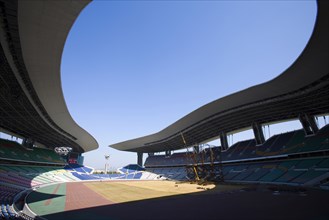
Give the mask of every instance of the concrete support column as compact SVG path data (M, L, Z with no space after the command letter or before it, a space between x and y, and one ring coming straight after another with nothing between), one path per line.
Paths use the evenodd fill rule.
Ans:
M170 157L171 156L171 152L172 151L169 150L165 151L165 155L166 157Z
M35 143L33 139L29 138L24 138L22 142L22 144L24 147L32 149L34 147L34 143Z
M195 153L199 153L200 152L200 148L199 145L195 145L194 147L193 145L193 149Z
M143 153L141 152L137 152L137 164L142 167L143 167Z
M252 127L254 134L256 142L256 145L262 145L265 141L265 140L262 128L260 124L256 122L255 121L252 125Z
M227 150L229 146L228 145L227 135L226 132L220 132L221 149L223 150Z
M316 124L314 116L311 116L307 114L300 114L299 116L299 120L301 123L303 127L304 131L306 135L312 135L317 133L319 129L318 128L317 124Z

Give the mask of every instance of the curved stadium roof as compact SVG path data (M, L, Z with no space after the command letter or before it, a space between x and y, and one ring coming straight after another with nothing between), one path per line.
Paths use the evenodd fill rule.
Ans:
M328 25L329 15L327 11L329 5L329 1L318 1L318 11L314 30L310 39L304 50L298 58L288 69L278 76L270 81L249 88L216 100L197 109L166 128L157 133L139 138L110 145L110 147L120 150L136 152L158 152L169 150L181 149L187 146L191 146L219 136L220 131L228 132L232 132L239 129L250 127L252 123L256 122L261 124L266 123L297 118L299 114L306 114L315 115L327 113L329 109L329 81L328 66L329 54L328 41L329 37L328 32ZM186 146L183 140L182 135L186 142Z
M12 0L0 0L0 40L1 44L0 51L0 128L10 133L26 138L30 138L38 143L51 148L62 146L71 146L77 152L85 152L98 148L98 143L90 134L76 124L69 113L64 99L61 85L60 68L62 54L65 42L71 27L81 11L91 1L58 1Z

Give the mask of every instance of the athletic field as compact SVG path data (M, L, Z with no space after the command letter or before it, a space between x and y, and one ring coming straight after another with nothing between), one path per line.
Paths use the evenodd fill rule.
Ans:
M240 185L217 185L211 184L203 186L187 183L178 183L171 181L110 181L108 182L79 182L56 184L39 189L28 196L27 202L31 210L37 215L50 220L67 219L74 220L109 219L107 220L134 219L250 219L328 219L329 213L328 207L329 203L329 193L325 191L309 190L300 192L295 190L279 190L264 186Z

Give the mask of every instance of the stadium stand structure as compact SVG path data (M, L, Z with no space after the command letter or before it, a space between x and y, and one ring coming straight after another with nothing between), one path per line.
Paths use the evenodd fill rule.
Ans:
M66 38L76 18L89 1L45 1L23 0L0 0L0 131L21 139L23 144L7 140L0 139L0 191L1 219L35 219L25 210L24 198L33 189L55 183L111 179L159 179L163 177L179 180L198 178L223 180L229 182L259 182L277 184L304 185L329 189L328 130L328 126L318 131L314 120L315 116L328 114L329 105L328 44L328 1L318 1L318 11L313 34L301 55L286 71L271 81L267 82L214 101L196 110L158 133L133 140L111 145L115 149L138 152L138 165L141 165L143 153L151 153L145 163L146 171L135 165L123 167L120 174L92 174L93 170L82 165L66 163L71 160L78 163L82 153L99 148L96 140L88 133L75 123L68 111L62 94L60 76L60 66L61 56ZM301 120L303 130L275 136L264 142L260 125L295 119ZM227 142L227 134L252 126L256 139L239 142L228 149ZM222 147L200 149L199 144L216 137L221 137ZM70 147L74 158L64 158L53 152L57 147ZM171 154L171 150L182 149L196 145L193 152ZM152 153L164 151L169 154L162 156L151 156ZM52 16L58 14L62 16Z
M13 141L0 139L0 150L1 154L0 163L0 189L1 217L4 219L32 219L31 217L23 212L24 202L24 196L33 189L47 185L61 182L80 181L80 179L74 177L71 172L65 169L64 168L65 163L61 157L49 149L34 148L28 150L18 143Z
M60 78L60 66L63 49L68 33L79 13L90 2L84 1L67 2L63 1L36 1L0 0L0 7L0 78L0 125L1 131L22 139L26 147L31 148L36 145L52 149L56 147L68 146L72 148L74 152L81 153L99 148L98 144L92 136L75 123L69 113L64 100ZM60 12L61 16L52 16Z
M0 139L0 160L12 161L12 160L16 161L35 162L49 164L53 163L54 164L64 164L64 162L54 151L49 149L35 148L31 149L27 148L25 148L21 145L15 141L6 140L4 139Z
M81 10L87 5L90 1L42 1L0 0L0 146L0 191L1 219L34 219L24 212L24 196L34 188L60 182L81 181L74 173L88 173L93 172L88 167L73 165L65 166L69 158L63 158L54 152L54 148L72 149L71 153L75 155L75 162L79 162L82 153L99 148L98 144L93 137L74 122L67 109L61 88L60 73L61 56L68 33ZM2 133L20 140L22 144L15 141L1 139ZM53 16L58 14L62 16Z
M329 115L329 73L328 62L329 58L328 31L328 25L329 16L327 12L328 2L324 1L317 1L318 10L313 32L303 52L289 68L272 80L224 97L207 104L194 111L157 133L134 139L110 145L109 146L119 150L137 152L137 163L142 166L142 159L144 152L149 155L144 164L147 170L175 180L202 179L230 182L242 182L299 185L317 187L328 189L328 177L329 173L328 160L328 139L329 129L328 125L319 130L315 117ZM303 129L273 136L265 140L262 126L283 122L293 120L299 120ZM254 138L236 143L229 148L227 136L251 128L254 134ZM215 139L220 139L221 146L209 148L203 144ZM186 149L193 149L185 153L170 153L174 150ZM159 152L165 152L165 155L153 155Z
M53 184L66 182L87 181L112 180L149 180L160 179L158 175L146 171L140 166L131 164L119 169L121 173L115 174L93 174L94 169L78 164L70 164L63 160L61 156L48 149L33 148L33 150L27 150L20 144L14 141L0 139L0 150L1 154L0 163L0 188L1 218L6 219L33 219L34 217L25 212L24 198L31 190Z
M312 34L305 48L293 64L286 70L275 78L269 81L218 99L199 108L157 133L142 137L110 145L109 146L116 149L125 151L136 152L139 158L144 153L148 153L163 152L182 149L207 142L207 141L220 138L223 149L227 149L227 135L252 127L254 132L256 144L264 144L264 137L260 126L274 123L299 119L303 126L305 132L309 135L316 133L318 129L314 118L317 116L327 115L329 107L328 101L329 97L328 51L328 16L327 11L328 3L325 1L317 1L318 9L314 29Z
M329 125L325 125L317 134L310 136L305 136L304 130L299 130L286 133L279 135L275 135L270 138L262 145L256 145L255 139L237 142L228 149L224 151L220 151L221 147L217 147L207 148L197 154L198 158L205 158L202 164L199 160L196 163L199 170L194 171L194 162L191 158L190 153L178 153L170 156L160 155L151 155L146 159L145 164L146 169L153 172L171 179L179 180L200 178L208 178L219 179L222 170L223 174L222 179L227 182L241 182L264 183L279 184L300 185L318 187L328 189L327 184L329 180ZM213 173L210 172L210 166L213 166ZM208 153L212 151L212 156ZM213 156L213 161L210 160Z
M140 171L144 171L145 169L142 167L136 164L130 164L126 166L118 169L118 173L119 172L123 174L128 173L132 173Z

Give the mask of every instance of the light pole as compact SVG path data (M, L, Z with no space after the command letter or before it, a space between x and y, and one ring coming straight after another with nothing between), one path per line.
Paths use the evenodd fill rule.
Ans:
M106 162L105 165L105 174L109 173L108 172L109 165L108 160L109 162L110 155L104 155L105 157Z

